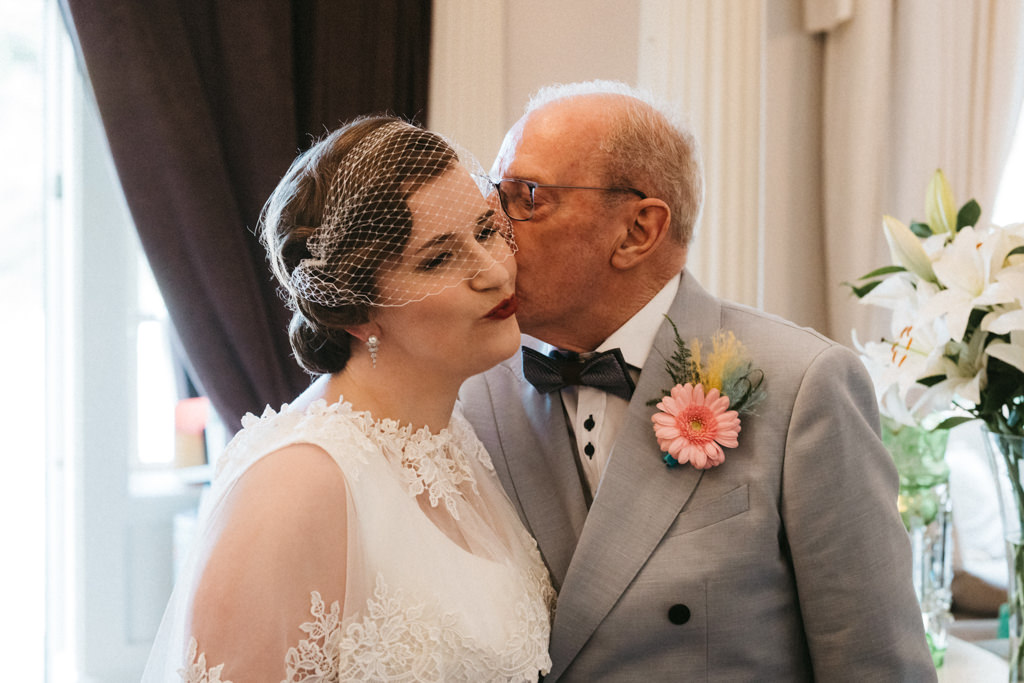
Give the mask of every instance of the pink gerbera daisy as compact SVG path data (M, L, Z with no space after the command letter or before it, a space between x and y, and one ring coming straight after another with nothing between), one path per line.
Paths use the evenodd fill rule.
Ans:
M737 447L740 421L736 410L728 410L730 399L713 388L705 396L703 386L689 384L673 386L669 396L664 397L657 405L659 411L652 416L654 431L660 447L680 464L689 462L698 469L706 469L721 464L724 460L723 447Z

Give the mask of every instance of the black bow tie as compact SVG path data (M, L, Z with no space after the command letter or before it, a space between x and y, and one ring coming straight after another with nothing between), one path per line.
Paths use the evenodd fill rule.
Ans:
M592 386L629 401L635 386L620 350L614 349L581 357L579 353L554 351L550 357L527 347L523 347L523 368L526 379L541 393L548 393L573 385Z

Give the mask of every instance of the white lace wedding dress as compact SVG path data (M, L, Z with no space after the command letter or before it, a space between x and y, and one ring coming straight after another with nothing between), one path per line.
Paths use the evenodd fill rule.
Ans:
M212 488L201 512L201 532L196 548L176 586L143 680L225 683L231 679L232 661L211 661L209 646L193 638L190 626L197 580L230 505L224 501L250 467L262 458L291 444L310 444L324 450L342 470L348 514L343 567L318 590L308 591L304 623L259 625L280 628L281 652L265 653L271 662L280 662L280 680L290 683L313 681L534 681L551 666L547 651L553 592L534 541L522 526L496 478L489 457L458 409L447 429L438 434L402 428L390 420L374 420L368 413L353 411L349 404L318 401L301 411L284 406L279 414L268 408L262 417L247 415L239 432L219 460ZM266 619L271 622L282 614L297 614L296 605L279 605L276 590L252 599L267 601ZM332 594L344 595L343 601L329 599ZM311 537L308 543L329 542Z

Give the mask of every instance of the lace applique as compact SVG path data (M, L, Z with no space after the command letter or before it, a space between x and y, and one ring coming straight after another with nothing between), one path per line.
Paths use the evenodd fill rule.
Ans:
M311 613L314 618L311 622L304 623L299 628L309 636L306 640L301 640L297 648L290 648L285 658L286 678L284 683L301 683L307 681L337 681L340 656L337 644L340 628L340 610L338 601L333 601L328 611L319 592L313 591L311 595Z
M450 429L468 457L474 457L488 472L495 472L494 466L490 456L482 442L477 437L472 427L460 412L456 412L453 416Z
M377 575L373 597L367 601L367 609L361 617L347 624L339 637L337 650L344 667L338 672L340 680L487 681L536 681L537 672L551 667L547 651L548 617L545 609L536 599L536 592L518 605L519 629L509 638L501 652L483 647L457 629L457 616L442 611L440 607L407 601L402 590L390 591L382 577Z
M220 676L225 664L220 664L207 670L205 653L197 655L198 645L195 638L190 638L187 656L188 668L177 670L184 683L233 683L228 680L222 680Z
M452 518L459 519L458 503L466 486L478 495L477 483L466 459L468 449L492 471L490 460L483 460L473 447L477 443L464 424L453 419L451 426L435 434L424 427L414 431L411 425L402 426L395 420L387 418L376 421L368 411L355 411L349 403L341 401L328 405L324 399L312 402L303 412L290 412L286 403L279 414L268 406L260 417L248 413L241 421L243 428L239 435L236 450L244 450L244 443L252 439L266 440L270 430L288 434L298 428L307 434L317 434L325 445L338 442L339 437L337 425L324 420L324 416L340 415L346 418L368 442L384 453L388 460L398 465L409 494L415 498L426 491L431 507L437 507L442 500ZM232 459L226 453L217 464L218 477Z
M539 671L547 671L551 665L547 650L548 626L547 602L552 594L550 587L530 571L531 587L545 598L539 602L534 591L516 607L519 627L509 638L501 652L481 647L458 630L456 616L425 604L407 601L402 590L390 591L381 575L377 576L373 598L367 599L366 611L341 624L339 604L336 600L327 608L319 592L311 592L311 612L313 620L299 626L309 637L285 653L285 683L321 683L352 680L392 681L534 681ZM188 667L178 671L184 683L232 683L220 677L224 663L207 670L205 653L197 654L197 640L191 638L188 652Z
M424 609L422 605L404 606L402 590L390 595L382 578L379 574L376 580L373 599L367 599L367 610L361 618L348 624L338 643L345 664L344 677L348 680L386 680L408 672L416 680L439 680L436 656L431 650L443 644L439 635L440 631L450 629L454 618L449 615L442 622L431 625L424 621Z
M460 519L457 504L461 497L460 486L468 484L474 492L478 493L475 479L465 459L465 455L448 428L434 434L424 427L413 432L411 425L400 426L396 420L386 419L374 421L368 413L363 413L360 423L363 433L375 443L390 461L398 463L409 494L415 497L427 491L431 507L437 507L442 500L448 512L456 520Z
M324 683L338 681L338 664L341 660L337 646L340 634L340 607L338 601L334 601L328 610L319 592L313 591L311 595L311 612L313 619L299 627L309 637L288 650L285 656L285 678L281 683ZM207 670L205 653L197 655L198 645L194 636L190 641L188 653L188 668L178 671L184 683L233 683L220 678L224 663Z

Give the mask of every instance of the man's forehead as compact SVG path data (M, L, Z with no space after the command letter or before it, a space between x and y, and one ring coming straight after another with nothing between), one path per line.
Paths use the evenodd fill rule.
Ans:
M514 177L541 182L564 182L563 174L573 173L590 164L594 155L598 153L600 141L604 136L608 120L607 116L585 116L577 120L573 118L572 112L580 108L580 103L567 101L552 103L527 115L516 123L506 136L492 169L492 175L499 177Z
M506 134L491 167L490 173L492 177L499 178L507 174L506 172L509 165L513 160L522 138L522 132L524 119L520 119Z

